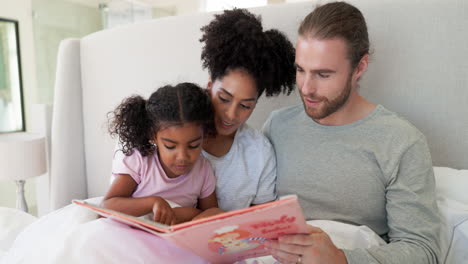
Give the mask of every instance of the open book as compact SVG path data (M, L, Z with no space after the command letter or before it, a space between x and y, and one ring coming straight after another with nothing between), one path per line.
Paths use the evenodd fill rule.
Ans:
M170 226L147 220L104 208L83 201L73 200L74 203L88 208L103 216L116 220L151 233L171 241L182 247L187 249L213 263L232 263L243 259L268 255L262 243L268 239L274 239L283 234L307 233L306 223L296 195L286 196L279 200L243 209L228 212L197 220Z

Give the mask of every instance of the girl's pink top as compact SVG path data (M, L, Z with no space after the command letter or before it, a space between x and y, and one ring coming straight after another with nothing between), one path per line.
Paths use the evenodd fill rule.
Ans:
M201 155L187 174L181 175L176 178L169 178L164 171L158 157L157 153L147 156L142 156L138 149L133 149L133 153L129 156L124 155L122 151L117 150L114 155L112 170L113 175L122 174L128 174L135 180L138 185L132 196L133 197L159 196L183 206L196 207L198 198L205 198L215 191L216 181L213 170L209 162L204 158Z

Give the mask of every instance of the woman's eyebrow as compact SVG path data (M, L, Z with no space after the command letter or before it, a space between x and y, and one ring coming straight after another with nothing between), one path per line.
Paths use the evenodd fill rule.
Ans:
M221 86L220 90L221 90L225 93L231 97L233 97L233 95L223 88ZM256 101L256 98L248 98L246 99L242 99L239 101Z
M233 95L229 92L223 88L221 86L220 90L221 90L225 93L231 97L233 97Z

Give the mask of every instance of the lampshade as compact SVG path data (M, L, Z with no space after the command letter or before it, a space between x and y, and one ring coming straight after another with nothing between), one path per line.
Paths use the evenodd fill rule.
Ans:
M43 135L38 134L21 132L22 133L16 133L0 134L0 179L19 180L23 180L32 177L41 175L47 172L46 150L45 143L45 139Z

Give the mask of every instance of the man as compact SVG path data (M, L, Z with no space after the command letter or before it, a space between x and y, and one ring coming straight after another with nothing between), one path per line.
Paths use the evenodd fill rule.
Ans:
M424 135L408 122L382 106L369 102L357 93L358 81L368 67L369 45L366 23L360 11L348 3L338 2L324 5L317 8L305 18L300 27L296 50L296 80L303 104L273 112L264 126L264 132L271 141L277 154L278 188L279 195L297 193L307 219L326 219L368 226L387 241L387 245L367 249L341 250L335 247L326 233L319 228L311 227L310 234L283 236L277 241L268 241L266 246L274 257L283 263L438 263L439 246L438 235L440 223L434 194L435 185L430 154Z

